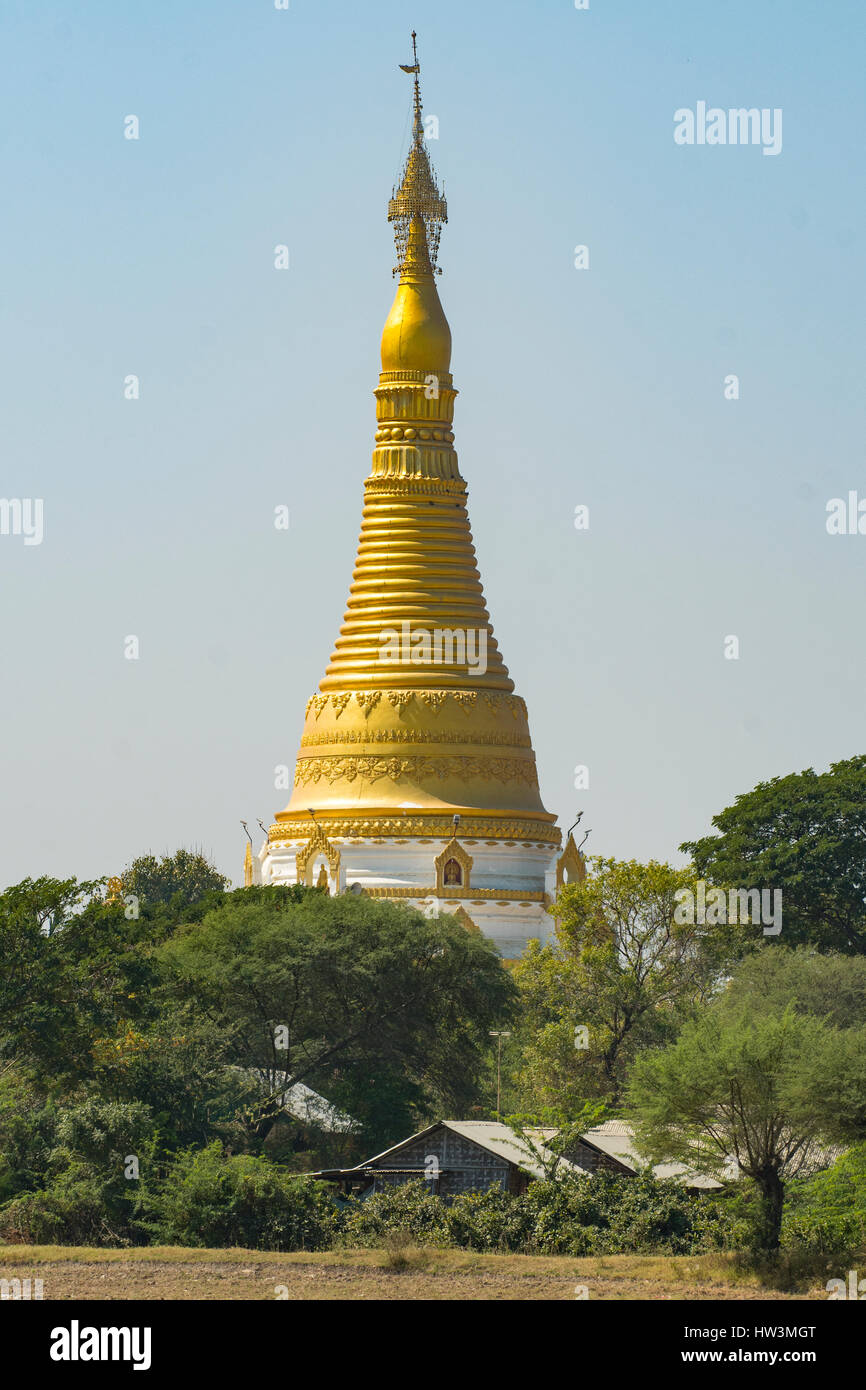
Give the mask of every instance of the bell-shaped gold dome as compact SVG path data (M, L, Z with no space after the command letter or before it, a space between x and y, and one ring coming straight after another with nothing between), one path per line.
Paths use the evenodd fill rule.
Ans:
M418 371L438 377L446 376L450 370L451 334L437 291L422 217L416 214L412 219L399 283L393 304L383 330L381 346L382 372Z

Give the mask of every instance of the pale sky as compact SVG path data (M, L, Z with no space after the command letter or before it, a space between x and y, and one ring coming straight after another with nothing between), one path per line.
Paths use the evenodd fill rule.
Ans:
M449 202L439 291L452 328L456 445L497 643L529 711L544 801L566 828L582 808L590 852L678 861L678 843L708 831L711 817L759 780L864 752L864 535L829 536L825 522L830 498L864 497L864 150L866 11L861 3L591 1L588 12L562 1L422 5L295 0L282 12L269 0L153 0L146 6L6 2L2 16L3 322L2 345L3 497L43 499L43 543L0 534L3 642L2 884L40 873L89 877L115 872L136 855L200 845L235 882L242 880L243 820L269 819L289 798L274 788L274 766L295 760L306 702L323 674L345 609L373 441L379 336L394 293L386 202L408 143L410 28L418 28L425 111L440 122L431 153ZM698 106L782 111L782 147L676 145L674 112ZM274 530L276 505L290 506L290 530ZM274 270L275 245L289 246L290 269ZM589 790L574 790L575 765L589 766ZM573 528L576 505L589 506L589 531ZM589 269L574 269L575 246L589 246ZM140 378L139 400L123 398L129 374ZM138 116L139 140L123 138L127 116ZM124 659L127 636L139 638L139 660ZM728 375L739 377L739 400L723 395ZM739 660L723 655L729 635L739 638Z

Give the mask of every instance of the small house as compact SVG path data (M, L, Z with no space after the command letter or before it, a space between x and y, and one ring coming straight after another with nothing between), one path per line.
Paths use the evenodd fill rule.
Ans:
M522 1194L532 1180L545 1177L545 1164L555 1158L544 1142L557 1134L555 1129L533 1131L532 1138L542 1161L507 1125L498 1122L445 1120L437 1123L352 1168L321 1171L313 1175L334 1184L342 1196L366 1195L419 1178L429 1182L431 1191L447 1198L466 1192L483 1192L497 1184L512 1194ZM580 1141L567 1158L559 1159L559 1168L576 1172L596 1172L599 1168L630 1175L635 1170L614 1153L605 1150L588 1137Z

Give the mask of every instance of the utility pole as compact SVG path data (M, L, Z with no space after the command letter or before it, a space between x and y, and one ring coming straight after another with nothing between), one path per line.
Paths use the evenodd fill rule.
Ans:
M489 1030L490 1036L496 1037L498 1041L497 1052L497 1099L496 1112L498 1116L500 1112L501 1070L501 1047L502 1037L511 1037L511 1032L504 1030Z

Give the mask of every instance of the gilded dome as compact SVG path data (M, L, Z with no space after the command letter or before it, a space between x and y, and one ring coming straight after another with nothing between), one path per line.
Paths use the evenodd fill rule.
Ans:
M392 307L384 327L381 344L382 372L418 371L440 377L450 373L451 333L437 291L422 218L417 215L412 219L401 277Z

